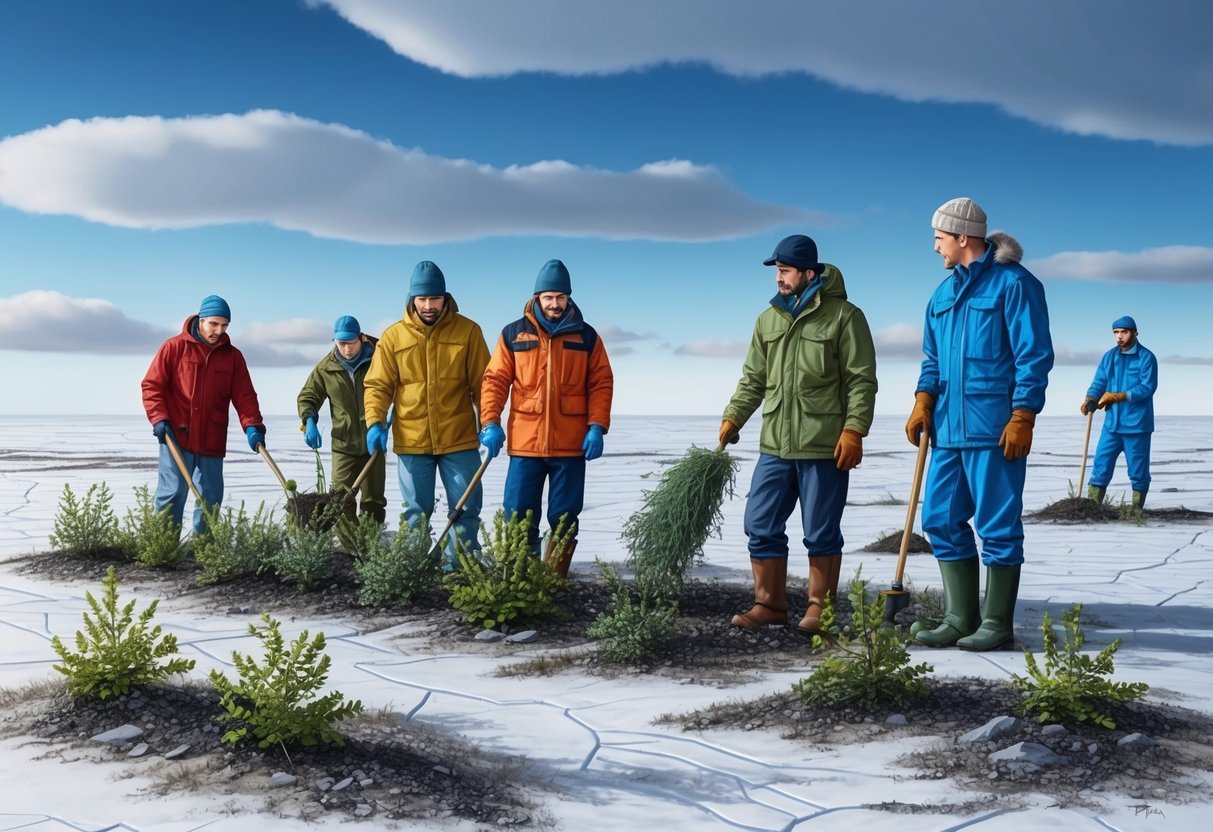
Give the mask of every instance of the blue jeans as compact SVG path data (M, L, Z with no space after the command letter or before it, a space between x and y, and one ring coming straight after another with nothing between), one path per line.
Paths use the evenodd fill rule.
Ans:
M436 472L440 475L445 492L449 510L453 508L466 491L480 464L479 454L476 448L453 453L438 455L414 454L398 454L398 478L404 505L403 514L405 523L412 528L418 528L422 514L432 519L436 502L435 490ZM456 565L455 536L468 550L480 550L478 537L483 496L479 481L469 495L459 519L453 525L444 545L444 564L449 569Z
M1105 429L1101 433L1094 460L1089 484L1105 489L1111 480L1117 458L1123 451L1128 471L1129 478L1133 490L1144 493L1148 492L1151 480L1149 469L1149 462L1152 433L1129 434L1110 431Z
M583 505L586 460L582 457L562 457L540 458L511 456L504 489L503 509L507 520L516 513L521 519L527 511L532 511L532 521L528 530L528 541L533 552L538 554L540 537L538 529L545 479L548 484L548 501L547 520L549 528L554 531L563 520L566 531L576 524ZM576 540L575 528L572 540Z
M190 482L182 476L166 444L161 444L158 461L157 483L154 500L155 509L159 511L170 504L173 521L179 527L182 523L184 510ZM224 493L223 457L200 455L181 449L181 455L187 469L208 507L219 507ZM195 534L202 534L206 532L205 520L201 507L196 504L193 517L193 526Z
M749 538L748 546L751 559L788 558L789 543L785 526L798 500L801 506L803 541L809 557L840 554L844 543L840 525L849 486L849 472L839 471L833 459L819 460L786 459L762 452L754 470L744 517L744 529Z
M987 566L1003 568L1022 564L1024 533L1022 521L1023 504L1022 497L1025 481L1027 457L1006 461L1002 447L974 449L932 449L922 508L922 525L930 540L937 560L956 561L977 557L974 528L969 522L972 518L982 542L982 561Z

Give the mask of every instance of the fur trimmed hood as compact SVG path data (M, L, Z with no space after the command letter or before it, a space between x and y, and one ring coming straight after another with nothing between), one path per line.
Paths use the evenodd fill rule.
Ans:
M1015 238L1002 231L996 231L988 235L987 240L994 248L993 257L995 263L1021 262L1023 255L1022 247Z

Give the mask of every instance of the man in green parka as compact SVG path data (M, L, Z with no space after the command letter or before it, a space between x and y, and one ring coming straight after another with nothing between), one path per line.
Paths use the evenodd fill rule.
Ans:
M758 318L737 388L723 415L720 436L721 443L737 442L740 429L762 403L760 455L754 471L744 519L755 586L755 603L748 612L734 616L731 623L748 631L787 623L786 582L789 547L785 526L796 504L800 502L805 545L809 561L808 608L797 629L808 634L820 632L820 617L827 595L837 594L843 542L840 526L851 471L862 460L862 440L871 426L877 387L875 350L869 326L861 310L848 301L841 272L834 265L819 263L816 243L805 235L792 235L781 241L764 265L775 266L778 292Z
M322 438L317 426L318 411L325 401L329 401L332 426L332 485L338 488L351 486L370 458L367 448L364 429L364 383L376 346L376 339L363 333L356 318L346 315L337 319L334 328L334 347L313 369L298 396L297 405L306 444L313 449L321 448ZM385 486L386 476L385 454L379 454L360 487L359 502L362 514L372 516L379 523L385 523L386 511ZM356 508L351 500L346 507L347 516L354 520Z

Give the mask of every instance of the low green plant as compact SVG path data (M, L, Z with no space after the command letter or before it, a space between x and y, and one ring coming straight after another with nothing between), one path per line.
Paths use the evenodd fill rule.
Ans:
M427 517L422 515L412 527L401 514L399 532L387 543L382 541L382 526L372 520L375 531L372 539L369 528L359 536L365 539L353 565L359 586L358 603L365 606L404 605L419 596L438 588L442 581L442 562L441 549L435 549Z
M323 524L300 523L290 519L287 524L285 539L272 561L272 567L276 575L286 581L294 583L299 592L313 591L331 572L333 567L332 555L336 535L331 525Z
M232 726L220 737L223 742L237 744L251 733L262 750L278 743L284 748L291 745L313 746L321 743L344 745L344 739L333 725L362 712L361 701L346 701L338 690L318 697L328 678L331 659L324 651L326 639L321 631L312 638L306 629L287 647L278 622L267 613L262 613L262 625L249 624L249 633L260 641L265 651L261 663L236 651L231 655L238 678L233 682L218 669L210 671L211 682L220 694L223 712L216 721Z
M90 486L83 498L78 499L69 484L65 483L49 539L52 548L59 551L82 555L93 555L119 548L119 524L112 508L112 493L105 482Z
M1113 657L1122 643L1118 638L1093 657L1082 652L1085 636L1081 626L1082 605L1076 602L1068 612L1062 613L1061 622L1065 633L1064 644L1060 645L1048 609L1043 613L1041 626L1045 664L1042 670L1031 650L1025 649L1026 676L1012 675L1012 684L1026 693L1020 703L1024 713L1035 716L1039 722L1091 723L1109 729L1115 729L1115 721L1101 710L1102 704L1134 701L1144 695L1150 687L1144 683L1114 682L1110 680L1114 670Z
M370 554L382 541L385 525L369 514L359 514L354 519L343 513L334 527L339 541L347 553L356 558L363 558ZM402 527L406 524L401 520Z
M111 566L102 582L102 596L100 601L87 591L85 597L91 611L83 613L84 629L75 634L75 652L68 649L57 635L52 638L52 647L62 660L52 668L67 677L69 693L74 696L95 696L100 699L129 693L133 687L157 682L175 674L186 673L194 667L195 660L177 657L177 640L173 634L162 634L160 625L150 626L159 601L153 600L135 620L134 611L136 601L132 600L120 607L117 594L118 586L115 569Z
M870 603L865 598L865 586L858 569L847 590L852 608L850 627L844 628L838 623L834 597L829 596L821 616L821 628L832 637L813 636L813 645L816 650L828 648L836 650L836 654L826 656L812 675L794 684L793 691L806 703L818 702L831 706L856 706L871 708L883 702L901 704L910 698L921 698L926 692L921 677L934 669L926 662L911 666L905 638L897 629L883 626L886 598L878 593Z
M599 568L611 594L610 609L599 616L586 632L588 637L602 642L599 655L607 662L630 663L655 653L668 644L673 636L674 623L677 619L677 608L675 604L647 598L633 592L613 566L599 561Z
M555 601L555 592L567 584L550 566L531 554L528 536L532 513L528 511L524 517L512 516L508 521L500 509L495 515L491 535L486 533L482 552L468 551L460 542L457 546L458 568L444 578L452 606L464 614L468 623L477 623L485 628L493 628L519 619L530 620L548 617L567 618L569 614ZM554 533L554 546L561 547L567 544L570 535L558 528Z
M193 539L194 557L203 568L197 579L200 584L220 583L244 575L256 574L274 568L286 543L286 530L275 522L272 511L262 502L253 516L247 515L243 501L237 511L212 507L206 509L206 532Z
M661 603L676 602L680 598L686 574L695 561L702 557L702 547L710 535L718 535L722 518L721 506L726 495L731 496L738 462L726 453L692 447L685 456L665 471L655 489L642 492L642 507L628 518L621 534L629 550L637 586L642 596Z
M1145 525L1147 519L1144 510L1122 496L1117 507L1117 516L1119 520L1126 522L1131 522L1139 526Z
M185 553L185 546L182 541L180 527L173 519L171 506L167 505L159 510L155 509L152 494L147 486L142 485L135 488L136 506L128 509L118 536L118 547L141 566L152 568L174 567L180 563Z

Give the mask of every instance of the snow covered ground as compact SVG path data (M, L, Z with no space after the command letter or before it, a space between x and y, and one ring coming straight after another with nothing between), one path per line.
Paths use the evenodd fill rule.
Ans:
M656 715L784 690L804 674L774 673L728 691L644 675L606 679L566 673L549 678L495 678L492 660L475 655L411 653L405 626L364 634L349 626L297 620L283 630L324 629L333 659L332 684L369 706L416 712L414 719L471 737L485 748L525 758L530 774L549 781L563 794L545 808L563 829L830 830L862 828L903 830L1196 829L1209 806L1150 802L1161 814L1140 812L1127 797L1100 813L1057 807L1045 796L1027 810L1004 811L995 804L976 815L892 815L862 807L887 801L947 805L973 798L946 781L910 780L892 761L923 740L877 743L822 752L761 732L690 733L650 723ZM1075 526L1030 523L1016 624L1024 643L1039 645L1039 615L1047 606L1056 616L1076 600L1085 604L1090 649L1124 638L1116 660L1119 679L1145 682L1174 703L1213 712L1213 523L1169 524ZM45 761L39 745L10 739L0 743L0 830L133 830L159 832L317 829L328 825L231 812L225 798L178 794L163 800L141 792L155 771L117 763ZM120 516L133 501L133 487L154 481L155 440L141 417L0 417L0 560L44 549L64 482L80 493L102 479L113 489ZM714 448L718 419L623 417L608 434L604 458L590 465L576 570L588 570L594 556L622 560L618 530L667 463L695 444ZM844 525L847 575L862 563L864 575L884 587L893 574L895 556L861 553L857 549L903 524L915 451L901 434L901 419L882 419L866 442L864 464L854 473ZM16 575L0 562L0 687L51 677L51 635L70 636L79 626L86 586L52 584ZM1213 512L1213 418L1160 418L1154 440L1151 508L1179 507ZM1085 421L1078 414L1040 418L1030 459L1026 503L1029 512L1064 498L1078 477ZM233 649L255 652L245 627L256 616L201 616L162 604L156 620L177 635L183 653L198 659L197 676L225 663ZM701 574L749 581L741 517L756 450L757 425L750 425L733 451L742 462L737 494L725 507L724 537L709 541ZM280 502L282 495L270 470L233 432L226 503ZM292 416L269 420L268 447L285 473L305 486L313 481L314 463ZM1024 667L1020 653L970 654L947 650L927 653L938 674L1006 678ZM498 460L486 472L486 516L499 505L506 465ZM939 584L933 558L911 558L908 577L918 586ZM1115 499L1130 492L1122 465L1108 492ZM389 520L399 511L399 493L389 471ZM542 651L542 642L521 648L513 660ZM804 577L806 562L793 556L790 572Z

